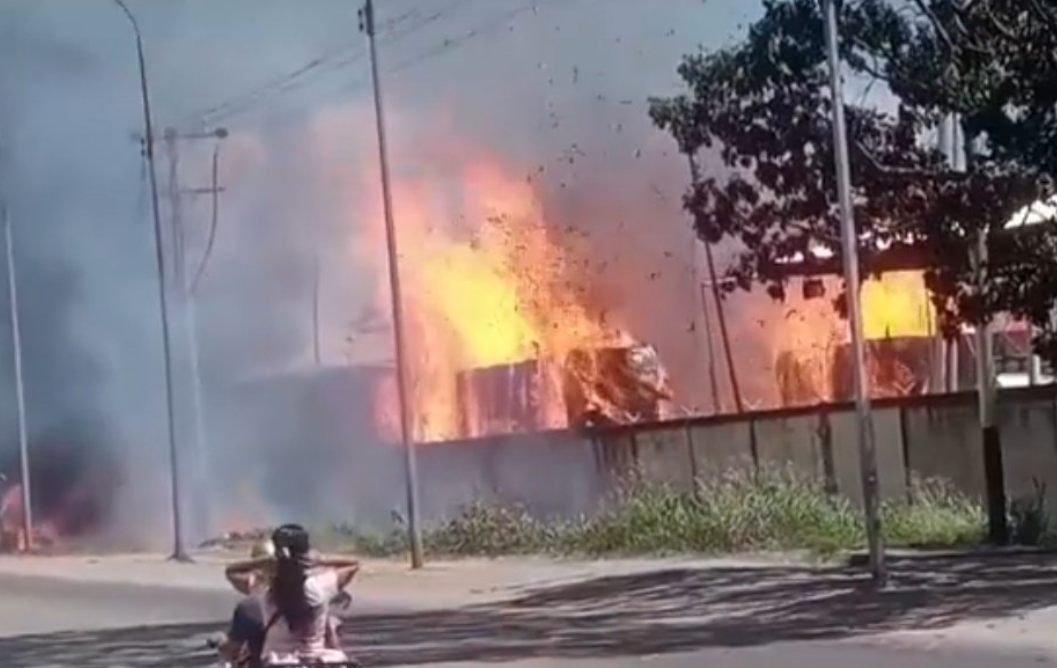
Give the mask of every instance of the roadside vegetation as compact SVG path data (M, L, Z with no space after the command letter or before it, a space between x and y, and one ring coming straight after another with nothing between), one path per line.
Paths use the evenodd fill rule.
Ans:
M572 521L544 521L515 506L474 503L448 522L425 528L423 538L426 551L435 556L490 556L535 554L600 557L694 554L725 554L776 551L804 551L821 556L861 547L865 542L860 509L848 498L828 493L821 483L787 469L773 468L759 471L735 469L714 478L700 480L695 491L680 491L670 487L630 483L617 493L600 513ZM886 502L883 509L886 540L889 546L936 548L969 547L982 543L986 535L986 514L983 506L941 480L916 480L906 500ZM325 543L367 555L389 556L407 552L405 529L396 526L388 535L367 534L339 525L321 533ZM1021 537L1038 543L1044 531L1036 526L1035 535ZM1027 523L1045 526L1045 519L1036 517Z

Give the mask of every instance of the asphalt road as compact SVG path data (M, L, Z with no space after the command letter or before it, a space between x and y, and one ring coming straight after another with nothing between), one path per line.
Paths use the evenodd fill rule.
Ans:
M807 590L784 589L780 601L766 598L777 594L760 589L744 600L712 574L710 588L677 573L644 581L608 580L603 584L575 585L559 592L530 596L513 604L440 612L401 612L360 603L359 614L349 622L352 643L366 666L437 665L506 665L524 668L626 668L643 665L658 668L888 668L894 665L915 668L1022 668L1052 665L1055 661L1043 652L960 648L947 644L929 649L893 642L877 625L909 610L939 612L933 596L924 607L905 597L893 595L882 600L828 598L809 607ZM0 657L5 667L76 666L82 668L211 666L213 657L203 649L204 638L219 629L236 598L227 592L113 584L64 582L48 579L0 575ZM711 595L710 604L719 614L708 616L694 597L699 589ZM916 623L929 624L929 618L917 613ZM736 606L722 609L720 595Z

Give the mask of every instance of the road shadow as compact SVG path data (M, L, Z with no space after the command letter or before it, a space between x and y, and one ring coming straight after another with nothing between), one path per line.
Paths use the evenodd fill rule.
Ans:
M862 571L835 567L673 569L646 574L612 577L531 591L511 601L441 612L358 616L348 622L348 640L366 666L411 665L472 660L498 662L527 658L598 658L691 651L707 647L757 646L780 641L836 639L903 629L940 629L964 620L1012 616L1057 603L1057 556L1034 555L1013 557L967 558L906 561L892 564L892 588L879 593L872 590ZM205 635L217 631L218 623L25 636L0 640L0 655L8 667L69 665L84 668L178 665L192 667L210 665L212 657L202 649Z

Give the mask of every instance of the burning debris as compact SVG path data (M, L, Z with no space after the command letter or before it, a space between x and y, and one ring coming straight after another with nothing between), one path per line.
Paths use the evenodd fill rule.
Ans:
M573 351L566 360L564 396L569 424L573 426L597 426L661 420L665 418L668 404L673 398L667 373L655 349L647 344Z
M407 363L416 442L431 442L590 424L656 419L662 415L661 403L671 398L667 378L653 348L632 343L621 329L609 322L602 304L596 303L582 269L590 263L590 247L575 251L574 233L548 219L539 188L485 153L462 161L461 173L446 162L440 172L398 182L395 186L402 202L401 235L407 320ZM377 420L385 437L400 433L393 386L384 386L378 389Z
M558 378L564 423L558 426L597 426L661 420L666 417L668 404L673 398L666 371L655 348L648 345L631 345L573 350L562 364L533 360L460 372L456 378L461 433L471 436L505 433L525 433L547 428L547 406L552 378Z
M936 344L935 319L921 271L897 271L864 281L862 289L863 329L865 340L867 374L872 396L877 398L928 393L932 376L932 356ZM791 308L783 326L776 328L782 348L777 351L774 368L780 406L801 406L830 401L848 401L854 396L848 326L828 304L817 299L819 292L813 300L804 302L796 309ZM808 309L808 303L823 305Z
M25 516L23 498L23 488L20 482L5 485L0 500L0 552L23 552L29 547L25 530ZM59 538L58 528L46 518L43 522L37 522L32 528L32 545L37 548L46 548L56 546Z
M83 443L43 441L31 444L31 492L33 508L33 543L35 547L49 548L83 537L102 527L111 509L117 481L106 450L85 448ZM0 551L22 550L26 547L22 482L8 475L0 483ZM18 470L13 457L3 462L3 470Z
M264 527L251 529L226 531L220 535L201 542L198 547L202 549L238 549L245 545L270 539L275 527Z

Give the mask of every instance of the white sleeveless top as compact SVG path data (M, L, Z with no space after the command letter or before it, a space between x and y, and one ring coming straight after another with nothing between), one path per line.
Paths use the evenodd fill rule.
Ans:
M307 600L312 609L312 619L304 633L291 633L285 619L278 617L267 631L263 648L263 657L265 665L283 663L297 657L339 661L345 658L345 653L326 648L326 637L330 612L330 602L339 592L337 573L331 569L320 569L310 573L305 582L305 591ZM269 599L265 591L257 596L261 603L264 623L271 621L276 614L276 609Z

